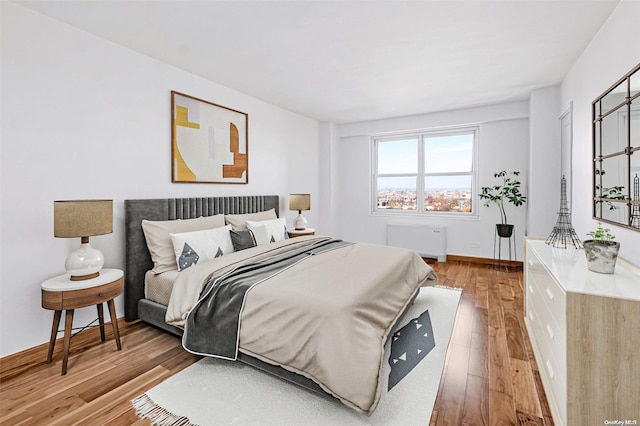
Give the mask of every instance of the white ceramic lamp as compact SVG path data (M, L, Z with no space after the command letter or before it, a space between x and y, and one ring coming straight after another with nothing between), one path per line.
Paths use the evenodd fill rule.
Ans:
M70 201L54 201L54 236L62 238L81 238L81 247L70 254L65 261L65 270L71 275L70 279L76 281L97 277L104 264L104 256L100 251L90 246L88 237L113 233L113 200L74 200Z
M302 214L302 210L310 210L310 194L290 194L290 210L298 210L298 216L295 218L293 223L295 230L306 230L307 221Z

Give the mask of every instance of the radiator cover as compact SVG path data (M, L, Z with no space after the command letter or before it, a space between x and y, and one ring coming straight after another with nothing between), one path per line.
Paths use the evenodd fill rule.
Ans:
M392 246L406 248L414 251L423 257L435 258L440 262L446 262L446 249L447 245L446 226L436 225L391 224L387 224L387 245Z

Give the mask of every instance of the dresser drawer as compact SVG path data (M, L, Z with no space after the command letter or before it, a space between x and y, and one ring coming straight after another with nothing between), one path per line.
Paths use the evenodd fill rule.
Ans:
M562 300L564 300L564 292L560 298L559 298L555 289L549 287L544 285L542 286L538 285L537 281L533 279L529 279L526 283L527 300L536 311L547 320L552 320L557 324L558 328L564 330L566 327L566 316L564 306L561 306Z
M565 329L566 315L566 294L564 292L553 278L550 277L542 283L537 283L543 299L546 305L553 316L561 327Z
M550 275L546 269L540 270L531 268L527 271L526 284L527 298L537 299L547 307L549 312L560 328L566 328L566 295L564 291Z
M532 342L536 351L536 359L537 365L543 380L545 390L549 403L554 405L562 421L561 423L555 418L557 424L566 423L567 393L566 360L566 352L557 352L552 348L544 319L538 316L538 313L532 310L527 310L527 320L530 326L530 331L532 335Z
M528 308L534 316L535 320L534 328L536 340L543 340L549 349L548 357L558 358L555 363L563 372L566 371L566 328L558 324L556 320L542 300L535 298L531 298L531 303Z

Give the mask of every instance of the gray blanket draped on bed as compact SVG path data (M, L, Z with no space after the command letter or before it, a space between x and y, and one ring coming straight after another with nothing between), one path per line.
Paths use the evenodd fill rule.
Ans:
M340 240L325 240L314 244L309 247L304 247L257 262L240 266L221 276L210 281L205 287L200 298L187 317L183 339L183 347L193 353L227 359L236 360L238 355L240 319L246 293L249 289L284 270L299 262L308 256L321 253L351 244Z

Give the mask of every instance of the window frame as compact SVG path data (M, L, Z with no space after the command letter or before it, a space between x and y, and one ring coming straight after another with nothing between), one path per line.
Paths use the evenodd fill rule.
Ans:
M387 215L396 216L401 215L427 217L444 217L460 219L477 219L479 215L477 189L478 175L478 160L479 126L462 126L406 132L400 132L372 135L370 139L371 159L371 188L370 192L371 200L371 215ZM425 160L424 151L425 139L436 137L463 135L473 134L471 168L470 172L449 172L425 173ZM471 176L471 212L435 211L429 211L424 208L425 192L425 178L430 176ZM418 165L416 173L378 173L378 144L382 142L391 142L395 140L405 140L412 138L417 138L417 151ZM378 209L378 180L382 177L416 177L416 210L386 209Z

